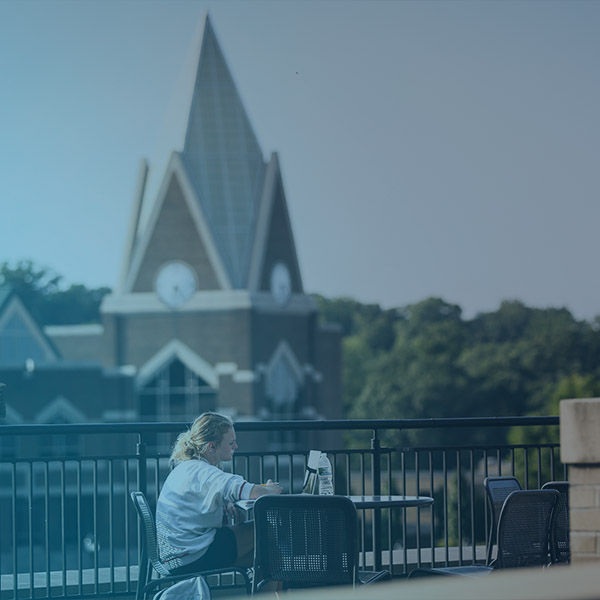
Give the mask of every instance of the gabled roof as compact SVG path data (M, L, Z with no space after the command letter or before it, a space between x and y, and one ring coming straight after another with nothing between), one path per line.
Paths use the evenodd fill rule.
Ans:
M128 270L128 274L123 288L127 293L133 290L141 268L148 251L160 217L163 212L165 202L172 184L175 181L182 191L182 201L189 210L190 222L195 229L207 252L209 266L213 270L221 289L231 289L231 284L206 217L199 202L187 171L183 165L180 153L173 152L145 230L136 243ZM195 262L190 259L191 263Z
M0 313L4 306L8 301L10 297L14 293L14 288L8 284L0 285Z
M0 286L0 365L5 366L23 364L29 359L39 362L53 362L59 359L60 355L53 343L33 317L19 297L18 293L9 285Z
M303 293L303 285L296 252L293 233L288 211L277 153L273 153L269 162L266 167L264 186L258 208L254 240L249 266L249 271L247 287L252 291L268 289L264 281L273 266L273 261L284 261L292 276L292 292L297 293ZM276 245L276 250L269 252Z
M265 168L263 155L217 40L210 21L207 15L205 22L182 159L184 165L212 232L213 237L234 289L246 287L257 212L262 190Z
M81 411L72 403L62 396L58 396L47 405L36 415L35 422L44 424L61 423L83 423L87 421L85 414Z
M203 379L212 387L216 389L219 387L219 382L218 377L213 367L206 361L178 339L174 339L169 342L147 361L139 370L136 379L136 386L140 389L144 387L152 378L156 377L157 372L175 359L179 359L187 368Z

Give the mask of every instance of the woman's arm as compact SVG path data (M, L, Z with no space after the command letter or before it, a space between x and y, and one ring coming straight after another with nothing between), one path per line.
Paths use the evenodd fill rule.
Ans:
M262 495L271 494L282 494L282 487L277 483L269 480L263 485L254 484L251 490L250 495L250 499L255 499Z

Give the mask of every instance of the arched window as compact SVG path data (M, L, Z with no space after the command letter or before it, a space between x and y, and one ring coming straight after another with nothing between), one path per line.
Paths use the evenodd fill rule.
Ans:
M269 400L271 414L276 418L295 418L298 411L298 403L304 378L302 369L290 347L286 342L282 341L278 346L267 366L266 373L265 392Z
M145 383L139 390L140 398L140 410L142 419L149 421L191 421L202 412L214 410L216 405L216 391L214 387L193 371L178 358L174 357L169 362L156 371L154 376Z
M301 403L304 380L304 373L290 346L282 340L273 354L266 368L265 393L269 401L269 412L273 420L297 419ZM269 434L270 447L274 450L290 450L296 448L299 438L299 432L282 432L274 431Z
M140 415L143 421L190 421L203 411L214 410L216 403L218 379L212 366L179 340L172 340L144 364L139 370L136 382L140 401Z

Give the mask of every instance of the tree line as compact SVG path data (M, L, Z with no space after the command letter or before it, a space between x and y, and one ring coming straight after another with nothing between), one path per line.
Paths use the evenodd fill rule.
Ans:
M413 418L491 416L558 415L558 402L565 398L600 396L600 319L577 321L566 308L532 308L518 301L503 301L496 311L481 313L470 319L463 318L461 308L440 298L431 298L399 308L387 309L345 298L332 299L316 296L321 320L341 325L343 338L343 399L347 418ZM95 323L100 322L99 308L103 297L111 291L109 287L89 288L81 284L62 286L63 278L50 269L36 266L32 261L21 261L13 265L0 262L0 285L11 285L41 325ZM411 442L437 441L448 443L454 438L452 432L436 433L429 431L406 435ZM528 433L542 441L557 434L541 428ZM468 432L473 441L488 439L489 431ZM519 441L519 432L512 432L513 441Z
M440 298L430 298L404 307L385 310L376 305L365 305L350 299L329 299L318 297L320 313L326 321L340 323L343 333L343 395L347 416L353 418L415 418L493 416L558 415L560 399L600 396L600 319L578 322L566 308L531 308L518 301L503 301L497 310L479 314L471 319L463 318L461 308ZM490 435L515 441L557 441L558 427L500 433L480 431L406 433L406 439L413 443L449 443L467 438L474 443L490 441Z
M64 325L100 323L100 305L103 297L112 291L109 287L89 288L82 284L62 285L64 278L49 268L37 266L33 261L23 260L12 264L5 262L0 263L0 286L11 288L16 292L34 318L42 325Z

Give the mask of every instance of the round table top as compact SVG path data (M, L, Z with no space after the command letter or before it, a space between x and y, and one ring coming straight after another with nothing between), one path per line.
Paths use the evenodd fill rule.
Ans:
M414 507L424 507L433 504L433 498L426 496L385 495L350 495L345 497L351 500L358 509L384 508L401 507L405 508ZM238 500L235 505L244 510L252 510L255 500ZM293 494L296 496L304 496L301 494ZM311 497L308 493L306 496Z
M347 497L359 508L365 509L372 508L408 507L422 507L431 505L434 501L432 497L424 496L387 495L386 495L352 495Z

